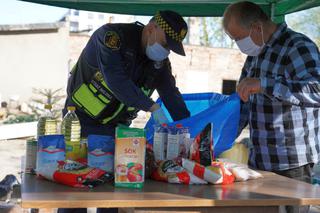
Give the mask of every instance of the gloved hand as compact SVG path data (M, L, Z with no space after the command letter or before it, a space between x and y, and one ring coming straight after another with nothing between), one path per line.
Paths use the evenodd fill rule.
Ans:
M152 116L156 124L159 124L168 123L169 121L164 112L162 108L160 108L156 109L156 110L152 112Z

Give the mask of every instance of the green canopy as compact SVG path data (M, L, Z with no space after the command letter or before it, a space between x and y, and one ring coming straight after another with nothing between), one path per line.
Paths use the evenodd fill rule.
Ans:
M236 2L236 0L22 0L25 1L49 5L74 9L83 10L102 12L137 15L154 15L157 10L171 9L178 12L184 16L204 16L208 17L215 16L222 16L225 9L230 3ZM251 0L258 4L277 22L284 20L284 15L294 12L317 6L320 6L320 0Z

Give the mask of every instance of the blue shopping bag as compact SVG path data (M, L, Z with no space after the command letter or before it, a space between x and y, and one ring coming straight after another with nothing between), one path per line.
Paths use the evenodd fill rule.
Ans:
M170 122L167 126L173 126L177 124L181 124L184 126L189 127L191 138L195 138L208 123L213 123L214 156L219 156L223 152L231 148L235 141L237 134L240 115L240 97L235 93L229 96L216 93L198 93L194 94L182 94L183 98L191 114L189 118L173 122L171 117L160 98L157 101L163 109ZM154 121L151 116L145 127L147 140L151 144L153 143L154 125Z

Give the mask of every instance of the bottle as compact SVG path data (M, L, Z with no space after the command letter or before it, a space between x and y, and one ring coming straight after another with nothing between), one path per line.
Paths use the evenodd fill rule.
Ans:
M52 110L51 112L52 106L51 104L46 104L44 113L40 116L37 126L37 139L39 136L46 135L50 135L57 134L57 122L53 115Z
M66 156L66 160L73 160L75 161L81 158L80 142L81 140L80 135L81 137L81 129L80 122L75 112L75 107L73 106L69 106L67 107L68 111L67 113L64 117L61 126L61 134L63 134L65 138Z

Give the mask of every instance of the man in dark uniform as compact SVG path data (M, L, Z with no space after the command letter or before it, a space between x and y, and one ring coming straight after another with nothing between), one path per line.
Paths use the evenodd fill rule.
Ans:
M66 105L75 105L77 114L80 120L82 128L82 137L91 134L114 135L114 130L116 125L121 124L129 125L136 115L139 110L152 112L152 115L158 123L164 123L167 121L161 108L150 97L153 91L156 89L174 121L189 117L189 112L176 85L175 80L172 74L169 58L167 58L171 50L181 55L185 55L182 42L187 32L187 25L180 15L172 11L158 11L146 26L137 22L133 24L106 24L94 32L71 73L68 84Z
M157 91L174 121L191 116L176 85L172 72L168 56L171 50L180 55L185 55L182 42L187 32L187 25L180 15L172 11L158 11L146 26L139 23L129 24L106 24L94 32L72 71L68 82L66 106L64 112L65 114L67 105L76 105L76 113L80 119L82 136L86 137L90 134L109 135L114 136L115 128L118 124L130 125L131 121L135 118L139 110L150 112L157 123L166 123L167 120L162 109L150 97L153 91ZM86 209L59 209L59 212L86 212ZM116 209L97 209L101 212L114 212Z

